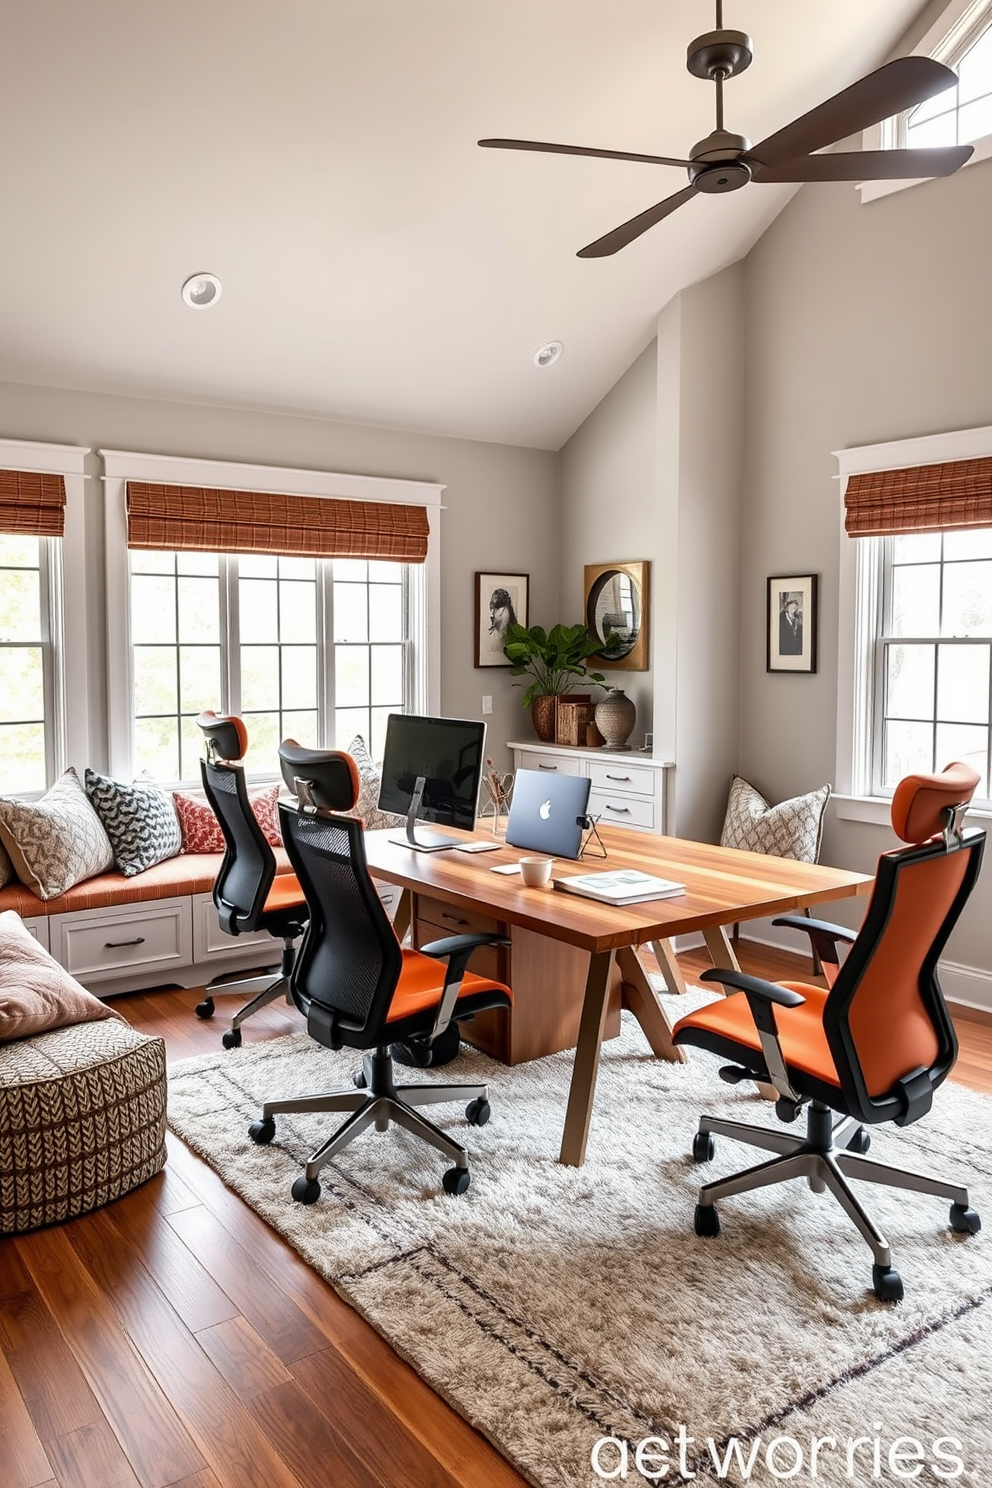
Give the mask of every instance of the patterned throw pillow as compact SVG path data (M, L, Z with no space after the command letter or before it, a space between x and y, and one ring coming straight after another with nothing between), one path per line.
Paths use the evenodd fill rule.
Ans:
M363 821L367 831L403 825L404 817L379 810L377 805L381 779L381 770L372 759L362 735L355 735L347 751L355 761L360 779L360 793L354 811Z
M89 800L75 770L70 767L40 799L34 802L0 800L0 840L7 851L20 881L43 900L55 898L77 883L111 868L114 862L113 849L98 815Z
M222 829L210 805L205 798L178 791L173 793L173 799L180 826L182 842L181 851L186 854L223 852L225 845ZM249 792L249 803L270 845L277 847L282 845L277 805L280 786L276 784Z
M808 862L816 862L819 854L825 808L832 787L828 784L807 794L789 799L773 807L747 780L735 775L732 782L720 843L724 846Z
M85 772L86 791L102 822L113 849L117 867L125 877L132 877L159 862L177 855L181 848L181 835L178 820L170 796L149 777L144 777L128 785L87 768Z
M0 889L15 877L13 865L9 856L1 842L0 845Z

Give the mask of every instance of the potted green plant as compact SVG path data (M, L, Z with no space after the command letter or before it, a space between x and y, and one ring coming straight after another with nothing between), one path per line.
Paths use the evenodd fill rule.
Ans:
M569 626L558 623L548 631L538 625L527 627L512 622L506 630L503 652L511 663L513 676L529 676L531 680L523 696L522 705L530 709L537 736L546 742L554 741L557 699L570 691L577 679L596 685L606 685L602 673L588 671L585 662L601 648L601 642L581 623Z

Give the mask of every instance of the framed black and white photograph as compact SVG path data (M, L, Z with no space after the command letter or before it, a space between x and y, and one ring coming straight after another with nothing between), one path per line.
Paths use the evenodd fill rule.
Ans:
M767 580L766 649L766 672L815 673L817 668L817 574L770 576Z
M475 667L511 666L503 651L507 628L512 622L528 626L528 604L529 574L505 574L475 572Z

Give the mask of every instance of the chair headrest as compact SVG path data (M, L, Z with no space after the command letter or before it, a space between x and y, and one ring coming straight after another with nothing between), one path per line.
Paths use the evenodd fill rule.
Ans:
M289 789L303 805L310 805L337 812L350 812L358 801L361 783L357 766L353 758L343 751L313 749L299 745L294 739L283 740L278 750L283 778ZM297 781L306 784L302 793Z
M971 799L980 780L979 774L963 762L952 762L942 772L935 774L913 774L900 781L893 796L891 807L891 822L897 836L907 843L921 843L944 831L953 818L954 808L966 805Z
M243 719L234 715L217 715L213 710L206 710L197 717L196 722L203 732L208 760L238 761L247 754L248 743L247 731Z

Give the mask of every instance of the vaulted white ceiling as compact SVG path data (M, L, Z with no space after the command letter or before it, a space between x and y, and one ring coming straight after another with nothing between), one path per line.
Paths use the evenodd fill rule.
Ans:
M714 126L714 88L685 72L686 44L715 23L709 0L115 0L0 0L0 379L302 412L557 449L652 336L655 314L681 288L740 258L787 201L790 188L751 185L731 197L698 197L614 258L580 262L575 250L685 184L672 167L477 149L477 138L499 134L681 156ZM922 6L914 0L726 0L724 22L754 37L755 63L726 87L726 126L757 141L881 62ZM197 270L219 275L224 295L208 312L185 307L179 286ZM534 369L532 351L554 337L566 350L554 368Z

